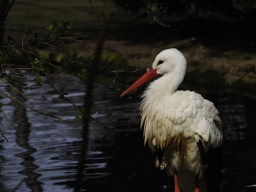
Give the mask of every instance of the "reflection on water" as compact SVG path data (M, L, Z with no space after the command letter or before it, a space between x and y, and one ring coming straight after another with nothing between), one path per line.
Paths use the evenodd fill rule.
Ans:
M81 141L80 132L82 127L81 122L73 122L74 118L78 113L74 107L58 99L57 95L52 95L51 88L46 86L44 95L49 101L36 101L32 106L46 112L64 117L66 121L59 120L39 115L32 111L17 106L4 97L0 101L6 104L3 108L8 116L18 126L14 128L1 118L0 126L4 130L9 142L2 140L0 144L0 191L11 191L24 179L17 191L72 191L80 152ZM95 94L95 108L92 116L97 119L111 126L111 129L105 128L93 121L90 124L89 146L84 174L84 190L91 191L171 191L173 185L172 179L166 176L165 172L160 172L152 181L152 174L154 167L154 158L149 149L143 146L142 132L139 128L140 119L138 114L139 96L134 96L119 98L119 94L108 90L100 85L96 85ZM235 92L229 93L204 94L204 97L214 102L219 110L223 123L225 135L221 190L226 192L241 191L254 191L255 188L245 188L246 185L256 184L256 147L255 142L256 134L255 123L256 100L241 95ZM78 106L82 106L83 92L83 85L78 79L68 79L70 87L66 87L69 93L68 98L74 101ZM40 96L37 91L30 91L31 96L36 97ZM4 86L0 89L10 92ZM14 95L20 100L19 95Z

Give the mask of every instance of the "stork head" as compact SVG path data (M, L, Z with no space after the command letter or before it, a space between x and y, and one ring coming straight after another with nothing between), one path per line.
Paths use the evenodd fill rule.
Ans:
M157 55L152 65L152 68L155 69L157 74L162 75L166 74L167 73L181 73L183 74L186 70L186 60L182 53L176 49L174 48L170 48L172 49L168 49L164 50Z
M170 74L173 78L176 84L179 85L182 81L185 75L186 69L186 60L182 53L176 49L174 48L170 48L172 49L168 49L164 50L157 55L153 63L151 69L150 67L144 75L143 75L133 84L125 91L119 96L121 97L129 93L135 89L141 86L158 75L165 75Z

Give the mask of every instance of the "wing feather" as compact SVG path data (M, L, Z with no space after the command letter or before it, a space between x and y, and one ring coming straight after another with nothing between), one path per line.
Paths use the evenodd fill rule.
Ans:
M145 144L149 139L151 143L153 138L157 139L156 140L156 145L162 148L169 144L175 136L181 135L186 138L194 137L197 142L199 138L207 146L212 146L213 148L222 145L222 138L221 121L218 115L218 111L211 102L206 100L200 95L194 92L186 91L177 91L171 95L167 95L160 100L162 101L149 99L146 96L143 100L140 109L142 118L141 128L144 122L144 134Z

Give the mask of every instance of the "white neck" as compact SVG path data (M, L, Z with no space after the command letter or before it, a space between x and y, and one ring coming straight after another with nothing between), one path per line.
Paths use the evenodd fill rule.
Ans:
M173 94L177 89L183 80L185 75L185 70L176 70L171 71L173 72L167 73L165 74L158 79L151 83L145 92L144 95L149 95L147 96L154 95L156 95L154 94L161 96L168 94L169 95Z

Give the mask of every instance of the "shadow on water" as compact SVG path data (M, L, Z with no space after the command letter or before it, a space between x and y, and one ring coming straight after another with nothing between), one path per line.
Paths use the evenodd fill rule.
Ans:
M82 127L81 122L73 122L74 117L78 113L71 105L59 100L57 95L52 95L51 88L46 86L44 94L48 99L47 104L42 101L33 103L33 107L64 117L66 121L62 121L38 115L34 112L10 104L6 98L1 98L4 104L3 108L12 121L19 125L16 129L11 126L2 118L0 124L10 142L1 141L0 149L1 153L0 160L0 191L10 191L16 187L21 180L26 179L19 187L17 191L73 191L74 183L80 151L81 141L80 133ZM111 126L111 129L105 128L93 121L90 124L90 139L84 175L84 191L131 191L135 192L144 191L172 191L173 186L172 177L167 177L165 171L159 172L156 177L152 179L154 167L154 156L146 146L144 148L142 132L139 127L140 120L138 109L140 100L139 95L133 95L123 98L119 98L119 93L115 93L97 84L94 92L95 106L93 117ZM255 128L256 100L245 96L235 91L228 91L224 89L219 92L208 90L195 90L200 86L196 85L190 89L202 93L204 97L214 102L220 112L225 132L221 189L224 192L252 192L256 188L246 188L247 185L256 184L256 147L255 142L256 132ZM82 106L83 90L80 79L67 79L72 86L66 88L69 93L67 97L75 102L78 106ZM33 98L38 96L37 91L31 91L30 94ZM57 87L62 85L57 83Z
M17 173L27 176L23 179L25 180L21 180L21 182L25 181L27 187L31 189L31 191L42 191L41 182L38 181L38 177L41 175L34 172L38 167L38 166L34 164L35 158L31 155L36 152L36 149L32 147L29 143L29 140L31 129L30 123L29 123L27 115L26 108L25 108L21 106L14 109L13 122L17 125L16 130L16 138L15 140L18 146L24 149L25 151L14 155L22 159L23 160L20 164L25 168ZM21 100L19 101L25 102L26 100L15 92L13 92L12 95L15 95L16 99ZM12 104L15 105L15 103Z

